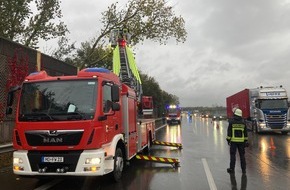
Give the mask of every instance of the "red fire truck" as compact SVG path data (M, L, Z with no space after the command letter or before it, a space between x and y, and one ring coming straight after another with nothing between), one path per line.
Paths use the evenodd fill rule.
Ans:
M27 76L21 87L15 88L9 92L7 114L12 114L13 96L14 92L19 90L20 94L16 110L16 122L14 131L13 144L15 151L13 155L13 170L16 175L31 176L61 175L66 176L101 176L109 173L117 181L121 179L125 161L128 161L145 148L148 148L155 138L155 120L137 120L137 106L141 88L133 82L139 81L136 71L129 62L132 56L126 46L117 44L114 53L114 57L118 54L119 62L114 67L114 73L104 68L89 68L79 71L76 76L62 76L52 77L47 75L45 71L35 72ZM124 65L131 65L127 71L122 70ZM132 79L132 72L136 79Z
M13 169L15 174L22 175L65 175L88 176L97 176L106 174L112 172L113 177L118 181L121 177L125 161L129 160L148 145L155 137L155 124L153 120L142 121L137 119L137 102L136 93L126 85L121 83L119 78L107 69L97 68L89 68L81 71L75 76L50 77L44 71L33 73L27 77L21 88L21 93L17 109L16 125L14 131L13 143L15 151L13 157ZM13 100L10 92L9 100ZM8 104L12 106L12 101Z
M181 122L181 107L180 109L179 105L167 105L166 108L166 119L168 124L170 124L174 122L177 122L179 125Z

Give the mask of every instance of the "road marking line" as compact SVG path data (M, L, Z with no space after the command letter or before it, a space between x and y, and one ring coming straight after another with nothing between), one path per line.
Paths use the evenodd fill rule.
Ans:
M217 190L217 188L215 184L214 180L210 171L209 167L205 158L200 159L202 160L203 165L207 178L210 188L210 190Z
M192 128L194 134L197 134L196 129L194 128Z
M61 179L57 179L55 180L54 180L41 186L34 189L35 190L45 190L49 189L62 181Z

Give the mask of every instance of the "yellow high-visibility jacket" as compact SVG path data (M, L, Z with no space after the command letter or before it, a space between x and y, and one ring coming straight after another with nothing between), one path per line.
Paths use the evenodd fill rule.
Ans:
M231 142L242 143L248 140L248 137L246 125L242 118L240 117L233 117L235 118L229 121L229 125L227 131L227 135L226 140L230 141Z

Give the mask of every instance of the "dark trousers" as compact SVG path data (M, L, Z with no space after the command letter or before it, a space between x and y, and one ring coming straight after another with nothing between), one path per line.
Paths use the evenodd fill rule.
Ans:
M247 169L246 168L245 151L245 147L244 143L237 143L231 142L230 149L230 168L234 170L235 169L236 157L236 151L238 150L240 158L241 168L243 170Z

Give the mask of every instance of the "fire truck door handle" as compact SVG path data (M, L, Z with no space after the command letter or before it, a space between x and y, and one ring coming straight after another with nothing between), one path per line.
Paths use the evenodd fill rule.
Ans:
M118 125L114 125L116 126L106 126L106 131L109 132L107 131L117 130L118 129Z
M106 132L108 132L112 130L113 128L114 127L106 126Z

